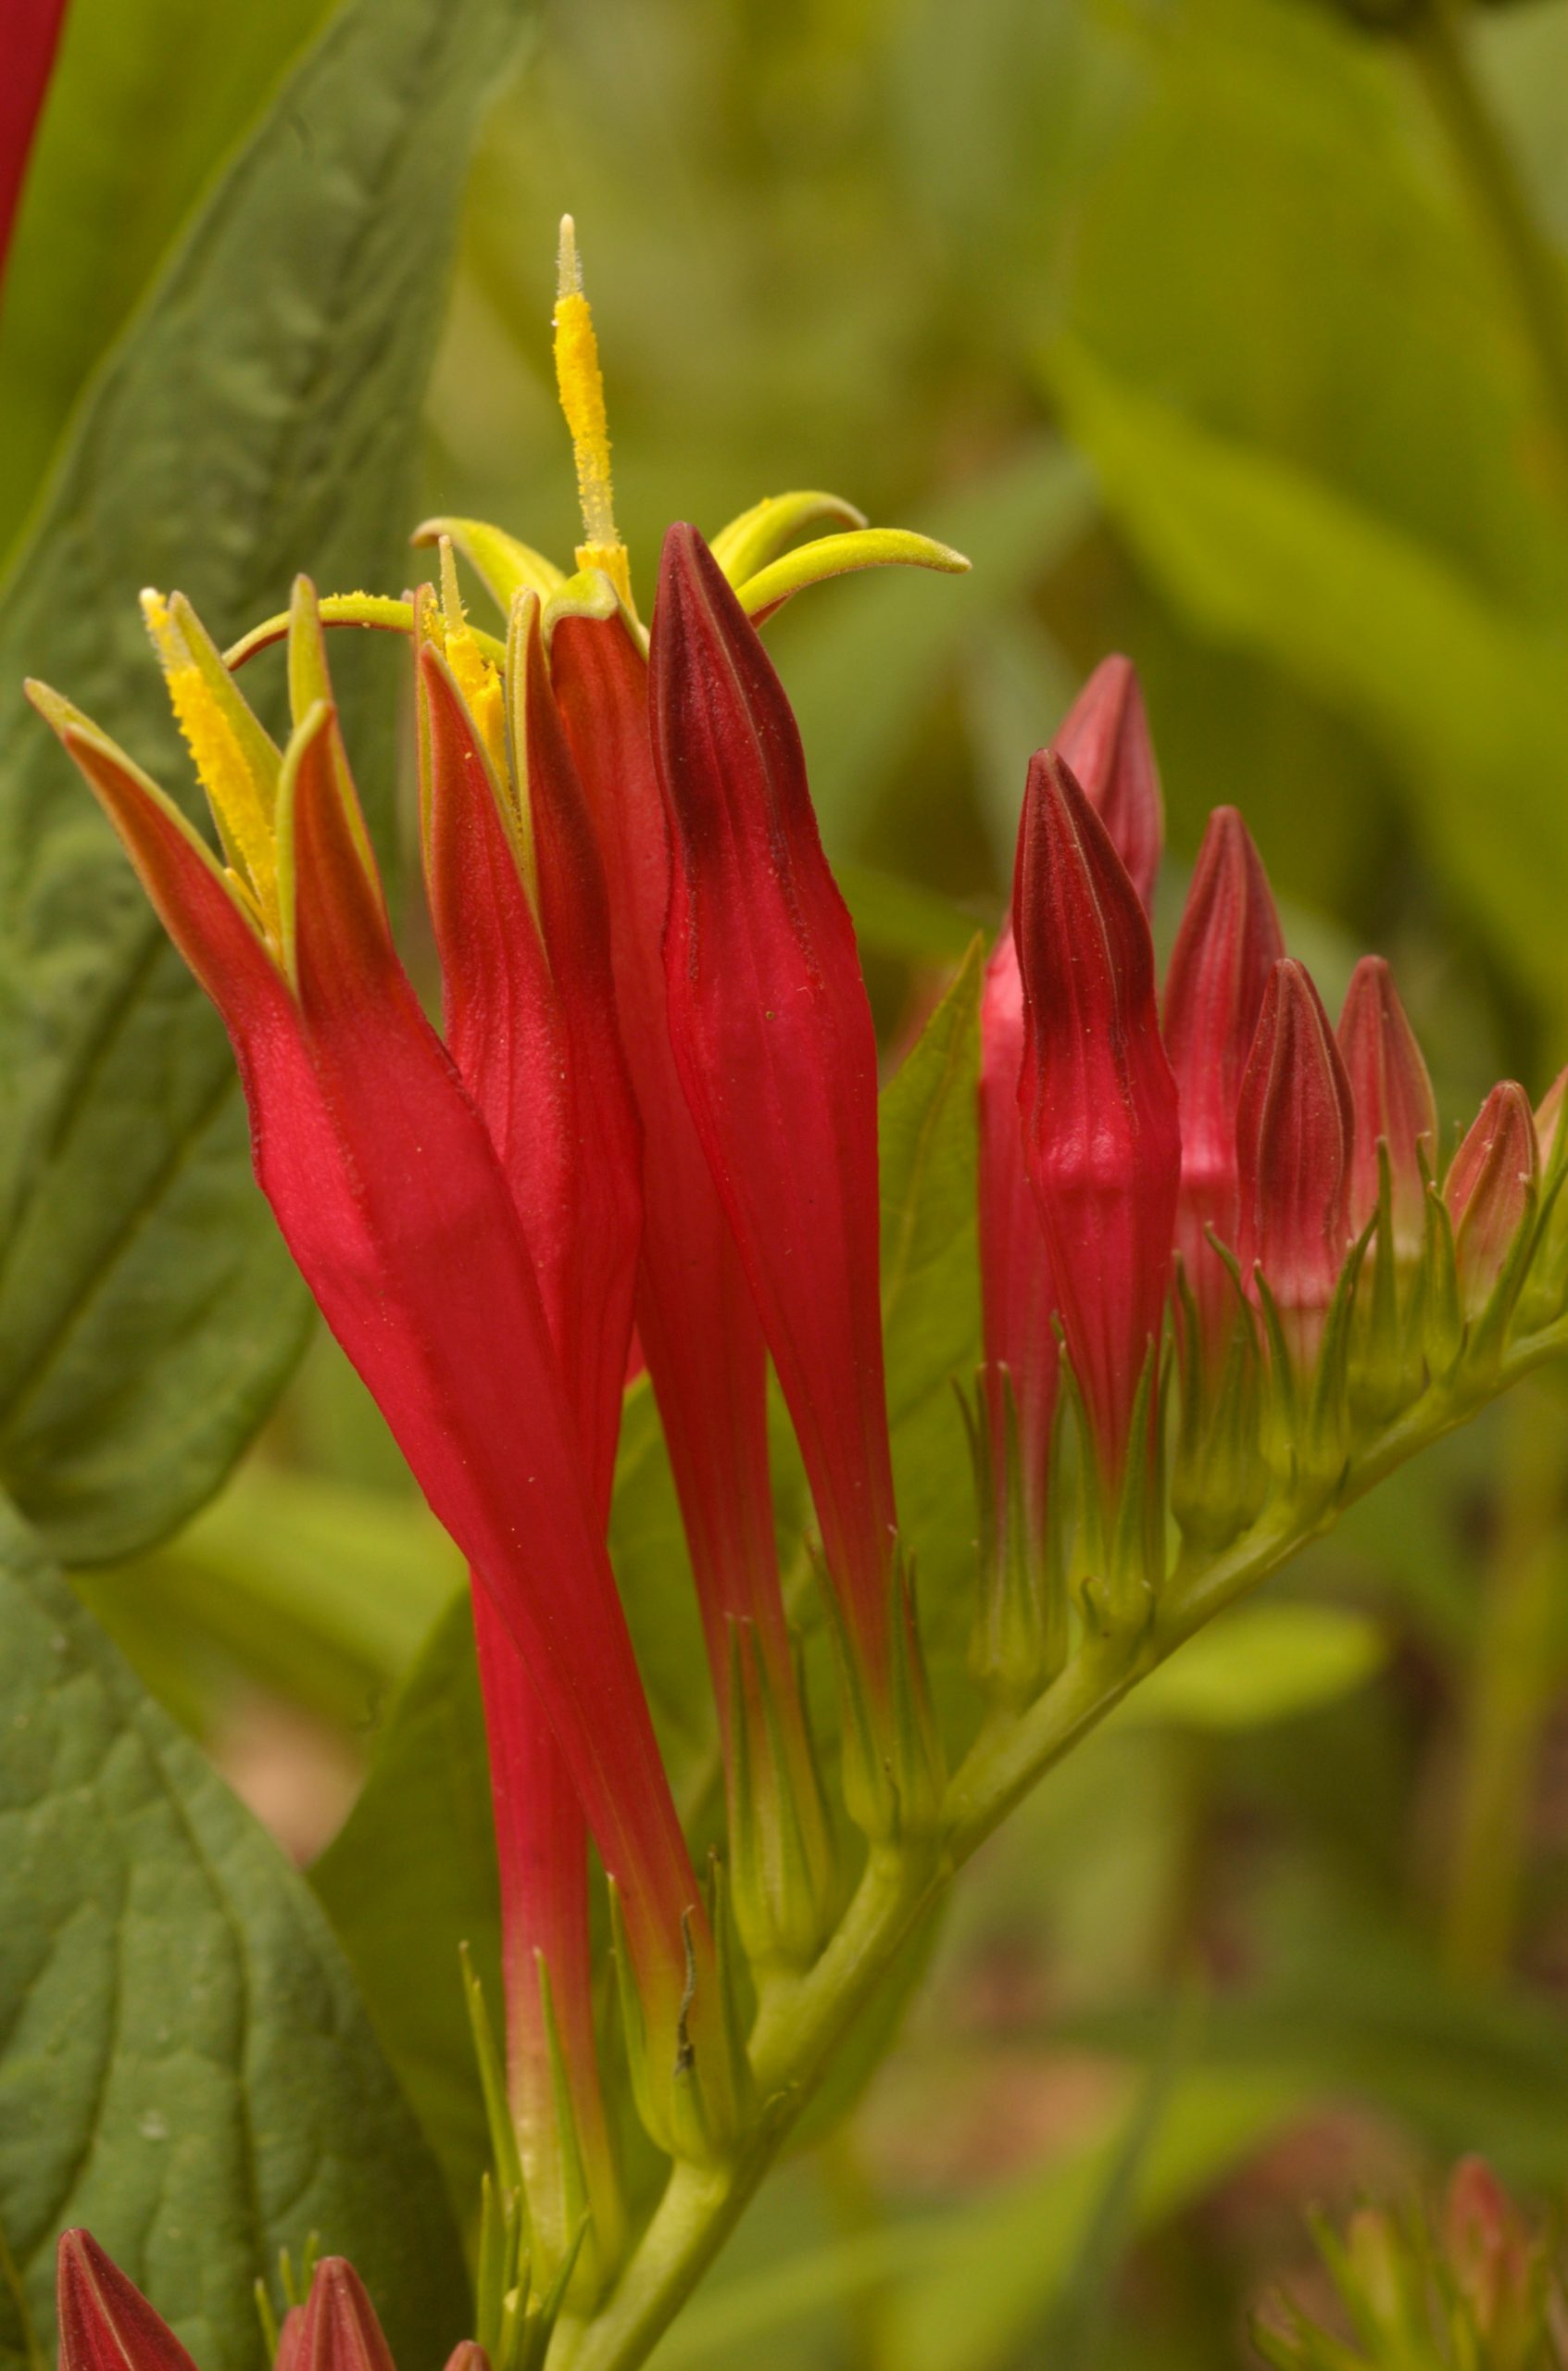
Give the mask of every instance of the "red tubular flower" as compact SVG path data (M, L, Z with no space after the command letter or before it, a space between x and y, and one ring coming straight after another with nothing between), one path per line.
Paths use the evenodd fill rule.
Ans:
M1299 962L1284 958L1271 971L1237 1105L1236 1137L1240 1203L1240 1257L1247 1275L1260 1268L1275 1299L1290 1354L1304 1366L1315 1356L1323 1320L1349 1246L1348 1186L1354 1133L1350 1088L1339 1049L1311 977Z
M1182 1180L1176 1223L1177 1246L1197 1308L1203 1350L1210 1374L1223 1354L1236 1316L1233 1287L1207 1232L1234 1250L1238 1226L1236 1102L1271 970L1284 953L1284 942L1265 870L1237 809L1226 807L1212 811L1195 868L1167 976L1164 1013L1165 1042L1179 1090L1182 1142Z
M535 596L521 596L514 609L507 678L510 728L497 765L447 660L464 668L480 711L493 716L502 693L455 614L446 621L447 656L427 640L419 649L423 843L431 914L443 970L445 1041L496 1147L540 1286L544 1313L574 1417L600 1530L608 1525L629 1342L640 1219L638 1130L616 1028L604 886L588 816L549 688ZM474 1605L500 1869L509 2085L535 2239L549 2276L572 2249L579 2210L568 2150L578 2151L595 2215L591 2243L580 2264L591 2281L618 2252L621 2213L596 2055L585 1822L568 1767L512 1637L477 1574ZM560 2131L553 2046L558 2045L571 2095L573 2135Z
M827 1562L859 1659L875 1696L886 1689L896 1518L885 1409L880 1309L875 1038L849 917L822 851L794 717L754 630L695 528L678 524L666 535L650 656L650 728L675 851L666 950L670 1028L682 1083L751 1286L810 1480Z
M144 2296L87 2231L78 2228L63 2233L56 2253L60 2371L196 2371L191 2357Z
M1122 1483L1138 1382L1160 1331L1170 1263L1180 1168L1176 1089L1158 1031L1151 939L1143 906L1107 830L1067 766L1054 752L1041 752L1030 763L1012 912L1024 997L1025 1054L1019 1092L1028 1170L1044 1225L1067 1344L1109 1495Z
M1456 1153L1444 1184L1443 1198L1452 1224L1461 1305L1466 1319L1478 1317L1492 1294L1530 1204L1538 1173L1537 1139L1528 1099L1520 1085L1508 1080L1493 1086Z
M175 942L228 1022L250 1108L257 1174L323 1313L381 1406L433 1509L483 1577L522 1654L624 1907L633 1963L659 2031L671 2031L682 2013L688 1929L698 1959L693 2017L714 2041L697 2053L721 2087L727 2079L710 1938L659 1751L523 1234L491 1138L418 1003L395 951L331 704L317 697L301 717L269 797L267 746L225 681L216 693L181 634L200 635L186 611L163 634L171 685L231 844L246 848L247 883L220 867L171 803L85 720L39 686L32 695L100 798ZM297 676L325 673L310 652L308 619Z
M555 622L550 652L557 701L593 817L608 889L617 1010L645 1138L644 1223L636 1299L637 1335L656 1394L687 1536L732 1782L734 1633L751 1640L771 1700L795 1811L820 1904L831 1892L832 1853L794 1667L777 1563L767 1436L766 1349L756 1305L679 1078L668 1020L663 944L671 891L671 839L649 734L648 667L621 612L565 611Z
M1158 770L1136 670L1126 657L1113 654L1101 660L1082 688L1052 745L1099 815L1146 910L1152 897L1162 848L1163 819Z
M325 2257L317 2263L300 2326L295 2358L296 2371L395 2371L393 2357L368 2292L353 2266L343 2257Z
M1437 1137L1437 1108L1424 1060L1396 988L1386 961L1367 956L1354 969L1338 1025L1338 1040L1350 1085L1355 1124L1349 1182L1348 1223L1357 1236L1378 1210L1380 1192L1379 1142L1387 1145L1391 1188L1392 1255L1401 1265L1420 1259L1425 1236L1423 1148L1428 1175L1434 1168Z

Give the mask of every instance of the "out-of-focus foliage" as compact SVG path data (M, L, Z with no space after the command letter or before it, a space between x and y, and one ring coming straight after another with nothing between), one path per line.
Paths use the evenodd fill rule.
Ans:
M423 508L492 516L564 558L578 532L548 360L554 220L576 213L608 373L621 516L645 596L666 519L713 528L762 493L818 483L969 551L973 578L849 581L797 604L768 631L800 713L825 830L858 914L890 1058L1003 895L1025 760L1106 646L1131 650L1148 687L1178 882L1212 803L1244 803L1303 953L1333 1002L1362 947L1389 952L1450 1110L1502 1070L1538 1091L1568 1050L1568 459L1492 232L1406 52L1311 0L558 0L484 142L429 407ZM1246 2313L1286 2272L1311 2280L1302 2207L1409 2183L1473 2146L1537 2197L1568 2190L1568 1826L1560 1703L1568 1672L1568 1398L1550 1379L1374 1496L1265 1603L1221 1625L1064 1767L971 1873L896 2053L846 2126L784 2171L661 2359L795 2371L1114 2365L1178 2371L1246 2359ZM387 1759L358 1820L369 1830L407 1752L440 1762L451 1692L390 1702L456 1584L353 1385L328 1354L309 1361L235 1492L172 1549L94 1580L94 1607L304 1851L320 1837L268 1792L281 1764L337 1788L379 1733ZM0 320L0 531L20 514L71 396L195 190L318 11L297 0L238 27L200 0L82 0ZM390 2038L449 2168L477 2145L476 2101L449 2079L461 1997L432 1949L487 1873L470 1822L423 1899L342 1883L348 1849L319 1872L353 1957L407 1954L412 2019ZM1465 27L1477 74L1546 236L1568 243L1568 5L1524 0ZM692 1613L646 1388L632 1400L619 1522L637 1554L650 1679L688 1654ZM161 41L160 142L126 140L134 85L113 45ZM701 1805L704 1737L666 1726L690 1803Z

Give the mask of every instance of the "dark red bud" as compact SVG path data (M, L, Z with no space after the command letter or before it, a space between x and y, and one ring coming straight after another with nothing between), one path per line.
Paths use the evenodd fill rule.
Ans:
M60 2371L195 2371L191 2357L141 2292L88 2232L81 2228L65 2231L57 2244L56 2275Z
M306 2305L298 2345L295 2371L396 2371L371 2301L358 2275L345 2258L326 2256L318 2263Z
M1533 1114L1522 1086L1506 1080L1492 1088L1455 1156L1442 1191L1453 1228L1461 1309L1468 1318L1479 1315L1499 1276L1526 1211L1539 1168Z
M1291 1349L1305 1361L1315 1354L1321 1327L1349 1245L1348 1185L1354 1134L1351 1094L1338 1046L1314 984L1301 963L1284 958L1271 972L1238 1101L1236 1128L1242 1264L1248 1276L1260 1266L1279 1308Z
M1150 1343L1159 1336L1169 1273L1181 1160L1176 1090L1159 1032L1151 941L1143 905L1105 827L1068 767L1052 752L1041 752L1030 764L1014 897L1014 930L1024 992L1025 1048L1020 1094L1027 1163L1045 1230L1068 1346L1107 1482L1118 1483L1126 1457L1134 1401Z
M1379 1139L1387 1143L1391 1180L1392 1250L1400 1262L1419 1259L1424 1239L1424 1152L1427 1174L1435 1168L1437 1123L1436 1101L1423 1053L1396 990L1388 965L1380 958L1368 956L1356 964L1338 1026L1338 1040L1350 1085L1356 1126L1349 1186L1349 1223L1357 1235L1377 1211L1380 1188Z
M1151 899L1162 851L1163 816L1158 770L1138 677L1130 659L1113 654L1101 660L1081 690L1052 744L1100 817L1146 910Z

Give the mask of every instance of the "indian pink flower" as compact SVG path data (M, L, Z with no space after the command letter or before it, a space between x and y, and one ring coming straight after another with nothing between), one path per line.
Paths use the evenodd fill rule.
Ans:
M1271 971L1237 1104L1236 1136L1240 1203L1239 1258L1248 1277L1260 1271L1278 1311L1287 1349L1303 1369L1314 1360L1327 1311L1349 1247L1348 1192L1354 1126L1350 1090L1339 1048L1311 975L1299 962L1283 958Z
M1267 875L1245 824L1236 809L1222 806L1210 814L1170 960L1164 1000L1164 1035L1180 1098L1182 1174L1175 1237L1198 1314L1204 1367L1212 1377L1236 1319L1236 1291L1209 1235L1235 1251L1240 1216L1236 1122L1238 1098L1270 972L1285 948Z
M875 1037L849 916L822 851L796 725L778 679L721 571L694 529L678 525L667 534L652 633L650 705L654 749L675 853L665 950L670 1029L683 1087L751 1288L798 1437L821 1525L825 1562L872 1700L887 1701L897 1526L884 1383L880 1301Z
M1053 752L1041 752L1030 764L1014 891L1013 925L1023 990L1024 1059L1020 1086L1026 1160L1045 1233L1066 1339L1108 1500L1120 1489L1129 1450L1134 1406L1145 1368L1156 1355L1170 1268L1180 1162L1176 1091L1157 1025L1152 944L1143 906L1111 838L1068 767Z

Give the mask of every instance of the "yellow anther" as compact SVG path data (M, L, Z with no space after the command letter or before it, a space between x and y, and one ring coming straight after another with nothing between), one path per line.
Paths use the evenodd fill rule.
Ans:
M231 722L194 659L161 595L147 590L141 597L144 616L163 671L174 715L225 843L243 866L270 934L276 935L281 928L274 829L264 794L255 778Z
M615 528L610 455L603 381L590 306L583 291L573 220L569 214L562 218L558 256L558 299L554 316L556 370L560 405L572 438L584 537L575 555L580 569L603 569L631 608L631 595L627 554Z
M505 697L500 672L483 654L466 619L458 587L453 546L449 536L440 537L441 605L445 655L458 686L500 780L508 781Z

